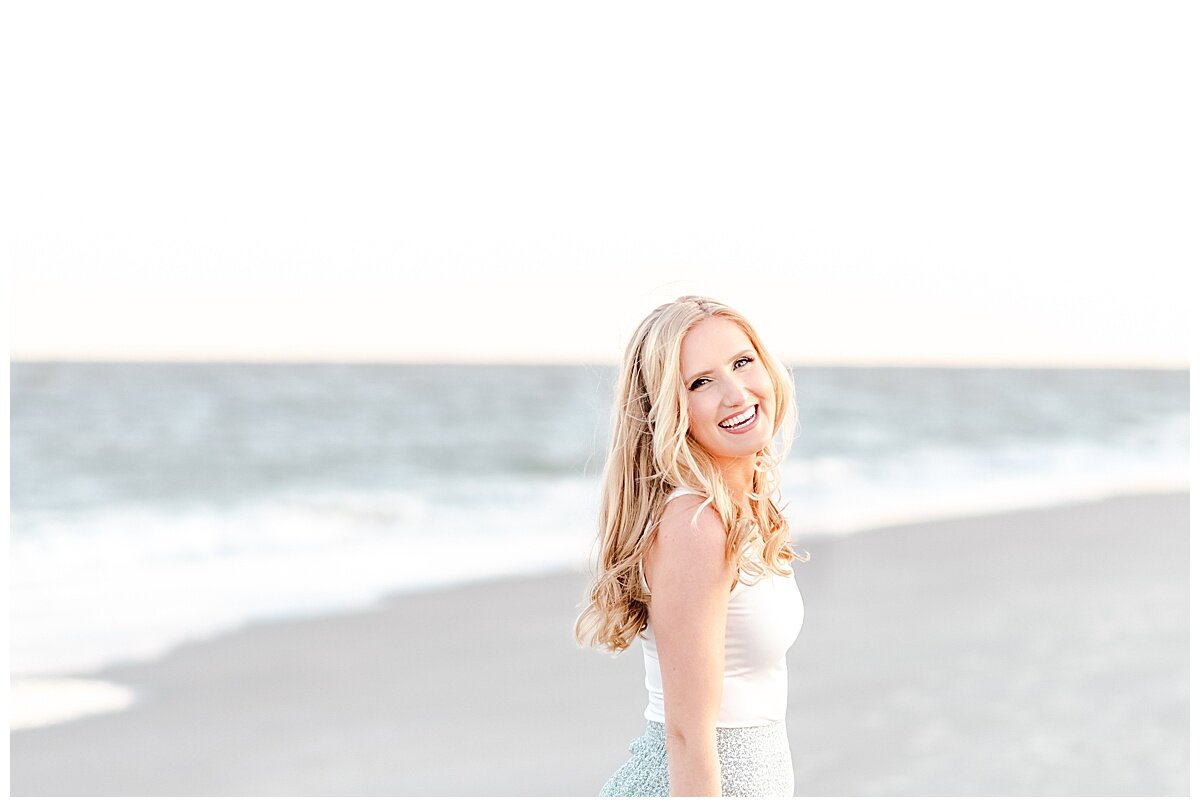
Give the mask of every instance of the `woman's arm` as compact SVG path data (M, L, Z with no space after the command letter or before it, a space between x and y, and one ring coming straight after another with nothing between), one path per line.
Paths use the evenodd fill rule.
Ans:
M726 612L736 570L725 559L726 532L716 512L707 506L694 527L689 522L701 497L687 494L669 502L649 553L653 574L650 608L662 675L670 789L671 796L721 795L721 773L717 756L715 724L723 693L724 651Z

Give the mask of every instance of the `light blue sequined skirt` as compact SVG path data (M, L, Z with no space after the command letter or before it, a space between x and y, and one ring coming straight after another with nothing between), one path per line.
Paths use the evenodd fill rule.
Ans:
M763 726L745 727L716 727L718 760L721 768L722 796L794 796L794 778L790 748L784 720ZM670 796L664 723L648 719L645 732L631 742L628 749L632 756L604 785L598 796Z

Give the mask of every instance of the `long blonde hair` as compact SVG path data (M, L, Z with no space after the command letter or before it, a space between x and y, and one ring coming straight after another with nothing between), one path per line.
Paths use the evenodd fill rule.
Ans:
M596 572L585 598L585 607L574 624L576 643L622 652L647 625L650 595L641 588L639 569L660 522L666 498L677 485L704 492L727 530L726 561L733 561L740 577L744 569L757 578L769 573L786 575L796 555L789 543L789 528L775 500L780 484L779 468L793 442L797 421L794 381L789 370L768 353L750 323L738 311L709 298L689 294L655 308L638 326L625 352L614 390L615 423L603 475L598 537L599 549ZM686 386L680 371L681 346L685 336L696 323L711 317L723 317L739 325L750 340L773 384L775 421L771 442L756 455L749 516L743 518L713 459L690 435ZM759 536L763 539L762 564L742 551ZM778 435L782 444L778 453L772 445ZM699 507L692 519L693 526L703 508Z

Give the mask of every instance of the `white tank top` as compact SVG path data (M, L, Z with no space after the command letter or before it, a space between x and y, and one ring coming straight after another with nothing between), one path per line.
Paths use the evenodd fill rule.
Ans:
M717 716L716 727L758 726L785 719L788 689L786 653L798 636L804 620L804 604L794 576L783 577L770 573L751 585L739 579L731 594L727 609L722 703ZM646 674L645 680L649 701L643 717L665 723L661 669L651 620L641 635ZM681 487L674 490L667 500L696 491ZM761 544L755 542L745 551L758 553L755 557L761 559ZM642 587L648 592L649 586L639 564Z

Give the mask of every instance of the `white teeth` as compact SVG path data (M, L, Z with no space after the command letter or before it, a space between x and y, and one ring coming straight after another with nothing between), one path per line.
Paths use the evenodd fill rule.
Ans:
M753 404L748 410L746 410L741 414L721 422L719 425L723 427L732 427L745 422L751 418L754 414L755 408Z

